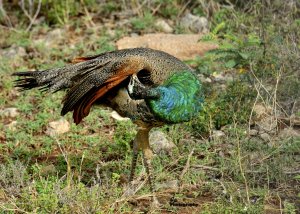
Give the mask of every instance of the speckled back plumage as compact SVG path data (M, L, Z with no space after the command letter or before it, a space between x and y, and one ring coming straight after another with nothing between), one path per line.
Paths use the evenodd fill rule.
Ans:
M141 122L155 126L164 123L172 123L186 121L190 119L200 110L201 100L201 91L199 82L189 67L176 58L164 52L145 48L133 48L109 52L89 57L80 57L75 59L73 64L68 65L64 67L32 72L20 72L13 74L21 77L17 82L17 86L27 90L36 87L53 92L66 88L70 88L69 89L63 101L62 116L72 110L74 120L77 124L88 114L92 105L96 102L105 103L119 112L122 116L126 116L137 122ZM160 93L160 97L169 93L173 95L175 100L168 102L168 106L158 98L143 97L143 99L134 97L134 95L128 93L127 87L130 79L135 74L145 90L151 90L156 93ZM183 95L181 90L185 90L185 78L187 77L186 87L192 86ZM194 113L184 115L184 111L179 110L182 107ZM174 85L178 81L184 87L168 87L168 85ZM164 111L168 114L177 114L176 118L160 113ZM167 80L171 77L173 82ZM183 120L180 119L182 113ZM193 93L191 96L187 93ZM184 73L186 77L182 76Z

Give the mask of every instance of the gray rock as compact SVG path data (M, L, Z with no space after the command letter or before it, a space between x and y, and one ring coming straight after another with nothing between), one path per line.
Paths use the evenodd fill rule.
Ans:
M198 76L201 82L204 83L210 83L213 81L208 77L206 77L202 74L198 74Z
M24 57L26 54L26 52L25 48L18 46L14 44L9 48L5 49L0 52L0 56L1 55L4 57L11 59L13 59L17 57Z
M57 135L59 135L68 132L70 128L70 125L68 121L63 118L59 119L61 120L53 121L49 123L45 133L50 136L53 137Z
M174 143L172 141L168 140L166 135L163 132L159 131L152 131L154 132L150 132L149 139L151 148L153 149L154 153L159 154L165 152L170 153L173 148L176 147Z
M271 139L270 135L267 133L261 133L260 136L265 142L269 142Z
M270 116L266 117L262 119L261 120L256 122L256 124L259 128L260 132L266 132L274 134L276 133L277 123L277 122L274 116Z
M295 129L291 127L286 127L288 128L285 128L281 131L280 132L278 136L279 136L279 138L283 139L291 137L300 137L300 130Z
M228 82L235 80L234 79L233 75L229 74L226 74L222 72L220 73L213 74L214 80L217 82L225 83Z
M19 114L18 109L13 107L9 107L11 108L5 108L4 110L0 110L0 115L6 117L14 118L18 116Z
M58 45L64 38L65 34L65 30L57 28L57 29L51 31L47 33L47 35L38 39L33 42L36 44L42 44L46 46L46 47L50 47Z
M249 130L249 134L250 136L254 136L258 135L258 130L254 129L250 129L252 130Z
M214 130L213 129L212 134L210 137L213 139L220 139L220 138L225 136L225 133L223 131L219 130Z
M264 133L266 132L270 134L275 134L277 130L277 120L275 116L274 117L274 112L271 106L267 106L263 104L257 103L253 108L254 113L255 113L251 120L252 124L255 124L260 133ZM279 112L277 112L278 114L279 116Z
M156 27L160 30L165 33L171 33L173 32L173 28L164 20L158 20L155 24Z
M160 189L173 190L177 191L179 187L179 181L177 180L171 180L169 181L164 182L166 183L158 184L157 186L158 191Z
M195 33L206 33L209 31L208 28L208 20L204 17L200 17L193 15L189 13L186 14L181 18L180 23L180 25L186 29L187 29Z
M13 131L17 130L16 129L17 123L17 121L11 121L10 123L4 126L6 130L7 129Z
M203 56L207 51L212 50L218 48L219 45L208 42L199 41L203 35L195 34L178 34L154 33L149 34L145 34L141 36L133 34L129 37L124 37L117 41L116 44L118 49L134 48L139 47L146 47L166 52L182 60L191 60L198 56Z

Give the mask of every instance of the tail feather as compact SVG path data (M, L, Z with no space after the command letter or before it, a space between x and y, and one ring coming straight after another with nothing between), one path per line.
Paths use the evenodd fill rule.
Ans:
M93 103L105 95L109 91L133 74L142 69L144 65L140 62L139 58L133 57L126 58L123 54L118 55L114 52L108 52L110 53L101 54L97 56L85 57L78 58L75 64L71 64L64 67L49 69L41 71L25 72L18 72L11 74L20 78L15 81L15 86L20 88L20 90L28 90L34 88L38 88L43 91L55 92L68 87L69 89L63 100L63 106L61 114L64 115L70 111L73 111L73 118L77 125L85 116L87 116Z
M22 79L15 80L14 82L15 86L19 88L20 91L28 90L34 88L38 87L38 84L35 78L29 75L31 74L28 73L34 73L32 72L21 72L23 73L19 72L21 73L15 73L12 75L17 76L26 76L26 78ZM27 74L24 74L25 73Z
M131 60L124 59L120 61L114 61L103 67L99 69L93 71L82 79L82 80L69 90L65 97L63 101L64 105L61 114L64 115L68 112L74 110L73 115L74 120L77 125L85 116L87 116L93 103L104 95L111 89L122 82L129 76L139 71L142 65L137 63L131 59Z
M26 90L34 88L41 88L45 91L54 92L58 91L62 89L69 88L84 76L90 72L98 68L106 65L110 61L106 57L105 60L96 58L95 59L73 64L58 68L49 69L41 71L16 72L11 75L20 77L21 78L15 81L15 86L20 88L20 90Z
M75 105L83 96L87 96L88 92L92 89L100 86L109 78L111 70L111 66L107 65L107 66L94 70L89 74L88 74L79 82L74 85L67 93L63 101L64 105L62 109L61 114L64 115L68 112L73 110Z
M74 109L73 118L75 123L78 124L82 121L82 119L88 115L90 111L90 109L94 102L103 96L109 91L119 84L127 78L127 76L123 76L121 77L112 81L107 81L105 84L98 88L94 88L91 90L84 96L74 105Z

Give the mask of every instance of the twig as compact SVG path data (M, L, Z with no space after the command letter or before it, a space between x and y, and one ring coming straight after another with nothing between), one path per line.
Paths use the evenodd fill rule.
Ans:
M67 164L67 187L70 188L71 184L71 167L68 155L64 148L61 145L59 141L56 137L54 137L55 141L56 141L63 156Z
M295 174L300 174L300 170L295 170L297 171L284 171L285 174L292 174L290 175Z
M202 165L191 165L192 168L200 168L205 170L218 171L222 171L220 169L208 166Z
M236 131L237 141L237 153L239 166L241 175L242 175L244 182L245 186L246 194L248 205L250 204L249 190L248 183L244 170L242 164L241 149L240 144L240 140L238 136L238 134ZM236 123L234 123L234 129L237 130L236 125Z
M97 25L93 22L92 17L89 12L85 4L84 0L82 0L80 1L84 8L84 12L85 11L88 22L90 23L92 27L95 27Z
M180 175L179 180L179 189L182 184L182 181L183 177L187 172L190 167L190 160L194 152L194 147L188 156L188 158L185 166Z
M2 15L5 21L9 28L12 28L12 24L10 19L8 15L7 15L5 10L4 9L2 0L0 0L0 12Z
M5 206L1 204L0 205L1 210L4 211L13 211L15 214L15 212L22 213L28 213L28 212L18 207L15 203L16 202L10 201L10 203L8 203L14 207L16 208L8 208Z
M33 17L30 15L25 7L25 5L24 0L21 0L19 4L21 8L25 15L29 18L30 22L29 26L27 27L26 32L28 32L31 28L39 13L40 12L42 0L39 0L38 2L38 6ZM29 1L29 5L30 3L31 5L29 9L32 9L32 5L31 3L33 2Z
M139 185L135 188L134 189L133 193L131 193L129 192L130 188L129 190L130 187L125 191L121 198L122 199L123 197L127 197L132 194L133 195L137 193L145 184L147 181L147 179L145 179L141 182L140 182L143 177L144 177L145 173L146 172L142 172L141 175L130 184L128 184L132 187L133 187L137 184ZM137 183L135 184L132 183Z
M256 80L261 86L264 90L270 97L271 98L275 97L273 96L272 96L268 89L264 86L262 82L255 74L252 67L253 66L251 62L250 64L250 71L253 76ZM288 115L286 111L281 107L283 106L280 106L278 102L275 102L278 107L284 112L286 116Z
M190 1L186 1L188 2L184 5L183 6L179 12L178 11L177 19L179 19L179 18L183 13L185 11L187 7L191 2L191 0L188 0Z
M257 91L257 95L253 104L250 114L248 124L248 135L250 132L251 126L252 116L253 118L254 109L258 101L259 93L260 95L259 89L261 88L257 89L256 87L255 85L255 87Z

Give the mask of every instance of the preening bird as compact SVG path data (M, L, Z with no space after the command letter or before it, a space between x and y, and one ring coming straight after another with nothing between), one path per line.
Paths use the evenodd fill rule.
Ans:
M151 161L153 154L149 144L149 131L154 127L158 127L167 124L173 124L188 121L195 117L201 109L203 101L202 95L201 84L197 77L193 72L191 68L175 57L164 52L147 48L133 48L103 53L95 56L83 57L76 58L73 63L59 68L53 68L41 71L17 72L12 75L20 77L16 81L16 86L24 90L36 88L50 92L55 92L64 89L68 90L62 102L63 104L61 115L65 115L69 112L73 112L74 123L78 124L89 114L91 107L95 102L107 105L117 111L121 116L130 118L138 127L138 131L133 144L133 153L130 177L129 181L133 180L135 171L138 153L142 151L145 166L151 191L154 191Z

